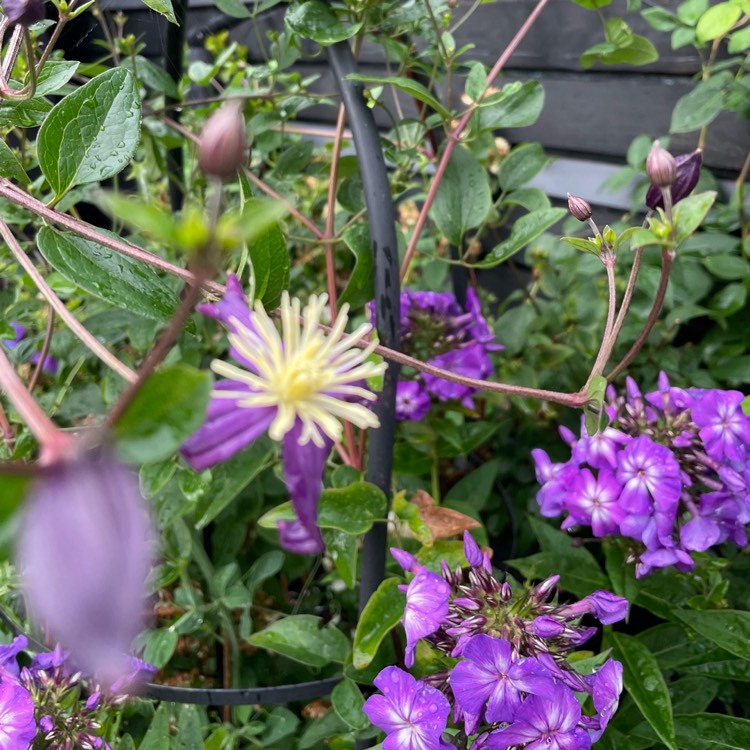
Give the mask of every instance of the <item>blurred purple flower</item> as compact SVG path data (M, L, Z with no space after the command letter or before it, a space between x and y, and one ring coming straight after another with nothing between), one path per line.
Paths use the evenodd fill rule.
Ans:
M699 148L690 153L680 155L675 158L676 166L676 175L670 187L673 205L689 195L695 187L699 179L702 160L702 152ZM664 208L663 197L660 188L650 185L646 197L645 203L650 209Z
M197 307L204 314L218 320L227 328L231 355L242 367L215 359L212 365L214 372L227 378L216 385L204 425L183 445L182 452L188 464L199 471L226 460L267 432L275 440L282 442L285 478L297 521L279 523L280 540L285 549L302 554L322 552L324 545L316 521L325 462L334 441L340 440L343 430L341 419L363 428L380 426L377 417L363 403L377 398L364 384L368 378L383 374L386 364L368 362L374 343L361 350L353 345L368 335L372 326L364 324L348 337L343 337L348 318L348 305L343 306L332 330L325 334L319 325L328 296L311 296L303 311L298 299L290 300L285 292L281 304L282 335L258 301L252 311L248 308L239 279L229 276L226 294L220 302Z
M18 557L31 612L70 651L77 666L109 685L127 671L126 655L134 638L144 627L145 583L151 567L151 547L155 538L135 475L110 457L85 456L51 466L40 473L30 489L18 545ZM54 662L56 651L49 658Z
M155 675L157 671L156 667L136 657L129 656L127 661L128 671L112 684L110 688L111 692L131 695L137 693L143 685L151 680Z
M450 678L450 685L457 703L465 713L477 716L484 714L487 723L511 721L522 702L522 693L544 694L552 689L554 680L547 670L533 657L520 658L510 642L483 634L473 636L464 647L461 655L465 660L460 662L453 668Z
M588 734L579 724L581 717L580 706L573 692L563 684L557 682L544 696L532 695L525 700L515 715L513 723L491 734L488 743L491 750L507 750L514 746L522 746L527 750L587 750L591 745L591 740Z
M431 358L428 363L457 374L473 378L484 379L488 378L493 372L492 364L483 345L473 342ZM445 380L429 373L422 374L427 389L441 401L459 400L465 408L473 408L473 401L471 397L476 391L472 388L455 382Z
M403 619L407 640L404 660L407 667L411 667L414 662L414 656L417 641L422 638L435 632L443 623L448 612L448 598L450 594L450 586L445 580L436 574L422 568L407 586L398 587L406 593L406 603Z
M45 18L44 4L43 0L2 0L2 5L3 11L10 25L18 24L27 27Z
M396 401L396 419L400 421L421 421L428 413L430 406L430 399L429 395L421 385L416 381L400 381L397 386Z
M20 652L27 648L28 644L28 640L25 635L18 635L10 644L0 646L0 676L4 673L9 674L17 678L20 672L19 666L17 662L17 657Z
M24 326L15 321L10 321L10 324L13 328L16 334L15 338L4 341L5 346L10 349L14 348L26 337L26 330ZM53 375L57 373L59 366L57 360L49 354L45 358L42 369L49 374ZM40 352L33 352L28 360L33 364L38 364L40 357Z
M1 674L0 679L0 749L5 750L28 750L36 734L37 728L34 713L35 709L33 701L29 693L15 680L7 674Z
M363 707L364 712L373 724L386 732L387 736L383 743L384 750L441 750L452 746L441 739L450 711L450 706L445 696L437 689L418 681L411 675L394 666L384 668L375 679L373 684L383 693L368 698Z

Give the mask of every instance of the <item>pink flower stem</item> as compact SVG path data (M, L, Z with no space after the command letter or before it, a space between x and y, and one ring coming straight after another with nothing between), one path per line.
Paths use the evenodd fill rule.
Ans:
M55 317L54 309L48 306L48 315L45 336L37 364L28 385L28 391L31 393L34 389L43 369L45 361L49 353L51 341L54 329Z
M472 103L448 136L445 147L414 229L401 266L400 277L402 284L407 274L422 232L426 224L429 211L434 201L438 188L447 168L451 156L474 112L481 102L481 98ZM539 0L534 9L500 56L489 73L487 79L487 87L491 86L511 56L537 19L549 0Z
M613 254L607 258L601 257L606 270L608 286L608 310L607 319L600 349L592 369L583 390L588 390L589 385L594 378L601 375L605 367L611 353L614 343L612 335L615 320L616 300L615 272L614 268L616 260Z
M112 354L86 329L68 309L64 303L59 299L21 247L7 224L0 218L0 234L6 242L19 263L31 278L38 290L69 328L90 351L124 379L133 382L136 378L136 373Z

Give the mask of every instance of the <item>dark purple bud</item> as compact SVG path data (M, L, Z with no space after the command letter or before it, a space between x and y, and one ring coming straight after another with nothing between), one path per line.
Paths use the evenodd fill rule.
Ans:
M662 147L657 139L654 142L646 160L646 173L652 185L658 189L671 187L675 180L676 174L676 161L673 155Z
M582 222L588 221L592 216L592 209L590 204L584 199L577 196L573 196L567 192L568 207L571 214L577 219Z
M698 149L688 154L684 154L676 157L676 175L671 188L672 202L674 204L688 196L695 187L698 181L702 164L702 149ZM663 206L663 197L660 189L651 185L648 190L645 203L650 209L654 210Z
M504 582L501 587L500 596L503 602L508 602L512 597L512 590L510 586L507 582Z
M45 15L43 0L3 0L2 5L4 13L10 26L17 24L27 27L44 19Z
M198 148L198 162L201 169L208 175L222 179L228 179L235 176L244 161L247 138L241 107L238 103L233 102L224 106L211 116L205 123L200 136Z
M18 559L31 612L68 649L75 664L108 685L129 670L127 655L133 639L144 627L146 579L151 567L151 548L154 536L146 508L139 491L136 476L112 458L85 455L79 458L58 463L40 472L27 497L25 514L18 544Z

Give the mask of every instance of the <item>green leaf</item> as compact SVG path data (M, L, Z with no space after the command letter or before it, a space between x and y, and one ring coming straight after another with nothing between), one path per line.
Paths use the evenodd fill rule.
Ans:
M179 25L174 14L173 6L171 0L142 0L145 5L165 17L171 24Z
M750 277L750 262L742 257L718 254L704 258L703 263L707 269L715 276L723 280L736 280Z
M175 745L175 750L204 750L203 735L199 716L197 708L192 705L182 705L177 724L177 731Z
M563 218L567 212L562 208L549 208L529 213L516 220L511 231L510 237L495 246L490 252L485 260L475 264L477 267L486 268L497 266L519 252L536 239L544 232Z
M459 566L464 566L467 564L464 552L463 542L455 540L439 539L433 543L422 547L417 553L418 562L429 570L435 572L439 572L443 561L448 565L451 570L455 570Z
M56 92L66 84L74 76L80 64L76 61L48 60L45 64L41 72L38 77L35 93L35 97L46 96Z
M269 747L274 744L296 732L300 722L299 718L291 711L287 708L283 706L276 706L270 713L266 722L266 729L262 737L262 747Z
M596 590L608 588L608 581L592 554L583 547L573 546L573 540L566 534L553 528L540 520L530 517L529 520L535 535L539 541L543 553L526 558L508 561L509 564L518 569L527 577L543 578L560 573L560 587L580 597L586 596Z
M593 10L600 8L605 7L610 4L613 0L574 0L575 3L587 9Z
M43 122L48 112L52 109L52 105L45 99L35 99L26 100L0 100L0 127L5 128L19 127L26 128L38 126Z
M340 718L355 731L362 731L368 728L370 724L368 717L363 713L364 699L357 684L349 678L345 678L332 690L331 699L333 708Z
M168 707L166 703L162 703L157 709L146 734L139 747L139 750L168 750L170 746L170 716Z
M151 664L160 669L168 663L172 656L176 647L178 640L178 634L176 630L172 628L162 628L149 632L146 640L146 644L143 657L146 662Z
M327 744L335 745L336 743L330 740L338 735L350 731L348 725L344 723L335 711L329 710L324 713L323 716L308 723L305 727L299 738L297 747L301 750L308 750L309 748L318 747L322 744Z
M5 473L0 475L0 524L4 524L18 509L28 488L30 477L22 474L17 474Z
M680 20L684 23L693 26L696 24L702 15L708 9L710 0L684 0L677 5L677 14Z
M210 490L203 495L195 511L196 528L203 529L221 513L258 475L266 466L275 449L272 441L264 436L255 441L248 447L221 464L211 469L212 480Z
M37 150L40 168L58 198L73 186L107 179L119 173L132 158L139 140L141 107L135 78L130 72L122 68L114 68L97 76L63 99L50 111L40 129L37 141Z
M508 192L515 190L527 183L543 169L549 161L541 145L537 143L530 143L517 146L501 161L498 176L498 180L503 191Z
M531 212L537 210L550 208L551 204L549 199L543 191L537 188L531 187L522 187L509 193L502 201L502 205L519 205Z
M699 19L695 29L697 41L702 43L717 39L727 34L742 15L742 8L738 2L721 2L708 9Z
M750 26L747 26L734 32L730 35L727 49L730 54L737 54L747 51L750 46Z
M371 596L360 615L354 637L352 659L354 668L358 670L365 669L374 658L383 639L398 623L403 615L405 604L405 594L398 589L401 580L394 578L388 578L381 583L375 592Z
M674 610L674 617L696 632L732 654L750 661L750 611L722 609L697 611L693 610Z
M714 202L717 195L715 191L708 191L691 195L678 202L674 208L673 221L676 243L682 242L695 232L701 224Z
M640 66L649 64L658 60L658 52L650 40L643 36L639 35L633 35L633 39L629 45L618 49L612 52L606 53L600 57L601 62L609 65L622 64L626 64L634 66Z
M679 99L673 110L670 128L670 133L683 133L695 131L711 123L721 111L724 103L726 79L722 76L715 76L705 81L701 82L689 93Z
M732 659L730 660L710 661L683 667L681 671L687 674L704 676L709 677L715 680L727 680L743 682L750 682L750 662L743 659Z
M184 364L164 368L150 376L113 428L118 455L127 462L139 464L157 462L167 458L177 451L184 441L200 427L210 398L212 379L210 374Z
M649 8L642 11L641 15L651 27L658 31L670 32L679 27L681 23L677 15L663 8L657 7Z
M442 180L439 185L429 214L440 231L452 244L460 246L466 231L476 227L486 218L493 202L487 173L475 156L462 145L458 145L451 156Z
M613 644L613 657L623 664L623 680L626 688L644 717L664 744L671 750L677 750L677 744L670 696L665 680L653 654L637 638L614 632L608 635L608 640Z
M355 257L355 265L348 282L338 301L339 307L346 303L356 310L374 298L374 290L373 283L374 275L369 223L358 223L346 230L342 236L342 240Z
M328 553L347 588L354 589L357 581L357 557L358 537L335 529L322 529L322 534Z
M387 76L383 77L368 75L357 73L353 73L346 76L347 80L376 84L379 86L392 85L407 94L411 97L423 103L436 112L444 119L450 119L451 113L439 100L434 97L424 85L410 78L399 76Z
M675 716L676 732L680 747L686 750L747 750L750 746L750 720L716 713L699 713L699 714Z
M16 156L14 152L7 144L4 139L0 139L0 176L7 179L15 181L23 185L29 184L29 178Z
M41 253L50 265L81 288L112 305L161 322L169 322L179 302L155 271L148 265L91 241L70 233L61 233L45 225L37 234L37 244Z
M472 64L465 83L465 93L474 102L478 101L484 93L487 87L487 75L485 65L478 61Z
M263 630L252 634L248 640L251 645L264 648L313 667L321 667L331 662L345 663L350 651L349 639L333 625L323 627L321 618L310 615L292 615L280 619Z
M282 293L289 286L290 274L290 258L281 228L278 223L273 223L253 239L248 241L249 249L249 257L255 273L256 285L256 298L261 300L267 310L275 309L280 304Z
M528 127L537 121L543 109L545 96L542 84L537 81L507 83L499 93L487 97L481 101L476 115L481 130L494 130L498 128L505 128Z
M594 240L563 236L560 239L577 250L599 256L601 251L598 245Z
M720 290L708 303L714 317L723 318L733 315L744 307L748 296L748 289L743 283L729 283Z
M307 0L301 3L290 6L286 13L285 20L288 26L299 35L311 39L323 46L331 45L349 39L357 33L362 26L362 22L347 25L341 22L331 8L321 0Z

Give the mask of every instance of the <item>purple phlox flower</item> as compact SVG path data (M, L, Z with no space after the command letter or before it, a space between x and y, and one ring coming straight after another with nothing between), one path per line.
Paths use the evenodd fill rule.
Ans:
M639 578L650 573L653 568L663 568L673 566L681 572L687 572L694 568L695 563L687 552L677 547L665 547L655 550L648 550L641 555L639 561L636 566L636 577Z
M619 621L625 619L628 613L629 605L628 600L609 592L599 590L572 604L566 606L559 610L559 615L567 619L571 619L591 612L603 625L609 625Z
M579 438L575 433L564 425L560 425L558 428L558 432L565 443L573 450Z
M464 532L463 538L464 546L464 555L467 561L472 568L483 568L487 573L491 572L491 564L488 555L483 552L468 530Z
M396 561L404 571L416 573L421 569L421 567L416 558L412 555L404 550L393 547L389 550Z
M599 471L596 478L589 469L582 469L574 478L570 492L566 496L565 508L576 523L591 526L594 536L601 537L615 533L619 530L619 525L626 514L619 502L622 487L614 473L605 467Z
M625 446L620 455L617 478L623 486L620 501L622 508L628 512L641 515L651 513L651 497L657 509L665 513L670 513L674 516L682 489L682 482L680 466L672 452L664 446L653 442L647 435L641 435Z
M440 750L450 746L441 739L450 711L448 700L438 689L418 681L411 675L394 666L384 668L374 680L375 685L383 695L372 695L364 704L363 711L374 725L386 732L387 736L383 743L384 750Z
M527 698L516 713L512 724L491 734L489 740L490 750L507 750L514 746L524 746L525 750L587 750L591 745L591 740L588 734L579 724L581 717L580 706L573 692L563 684L556 683L543 695L532 695Z
M128 661L129 671L111 686L110 691L113 693L123 693L131 695L137 693L141 687L151 680L155 675L157 671L156 667L136 657L129 656Z
M14 348L26 337L26 327L15 321L10 321L10 324L13 328L16 334L15 338L4 341L5 346L10 349ZM50 355L47 355L42 366L42 370L47 373L53 375L57 373L59 365L56 359ZM40 361L40 352L33 352L30 357L31 363L35 365Z
M215 359L211 369L227 379L216 384L204 424L183 446L182 453L191 467L199 471L226 460L267 432L272 439L282 442L285 479L298 520L279 523L281 542L286 549L302 554L320 552L324 547L316 522L325 461L334 442L341 439L344 419L363 429L379 427L379 420L365 404L377 397L364 386L368 378L381 375L387 365L367 361L376 344L359 349L354 345L369 334L371 326L365 323L345 339L344 333L348 318L348 305L343 306L331 331L324 333L319 324L327 303L327 295L311 296L303 311L299 301L283 293L281 305L281 334L259 301L252 312L248 307L239 280L232 275L228 280L226 294L219 303L199 306L201 312L220 321L227 328L231 355L242 367Z
M456 374L479 379L486 379L493 373L493 366L483 346L478 343L470 343L463 346L441 354L431 359L429 363ZM461 384L445 380L437 376L427 373L422 374L426 388L441 401L458 400L467 409L473 408L473 401L471 397L477 390Z
M34 713L34 704L29 692L13 679L4 678L0 680L0 746L4 750L27 750L35 736L37 729Z
M712 390L703 397L692 409L692 416L695 423L700 429L699 434L709 456L719 461L723 460L744 461L746 457L746 449L750 444L750 419L742 410L741 405L745 397L741 392Z
M682 526L680 530L680 540L681 544L686 550L702 552L721 541L722 535L722 530L716 522L709 517L696 516Z
M675 157L676 169L675 179L670 187L673 205L688 196L696 186L699 178L702 161L702 152L700 148L695 151ZM664 207L662 191L657 187L650 185L645 200L646 205L653 210Z
M487 351L502 351L505 347L495 342L493 333L482 314L481 303L474 288L470 287L467 291L466 296L466 308L471 317L471 323L469 326L469 331L471 335L475 340L484 345Z
M41 652L36 655L31 662L30 669L32 675L36 676L43 671L52 673L58 671L64 676L69 676L72 672L70 661L70 651L63 649L59 642L51 652Z
M744 548L748 543L745 527L750 521L750 512L745 501L736 495L723 492L714 492L701 495L700 502L700 513L702 517L713 519L722 531L720 541L724 541L729 537L739 547Z
M590 688L584 676L570 668L563 669L557 662L551 653L540 652L536 657L539 662L557 682L566 686L571 690L578 692L590 692ZM596 632L596 628L591 628L584 631L592 630Z
M580 470L573 462L561 463L552 463L547 453L541 449L535 449L531 452L535 464L536 476L542 486L538 492L536 498L539 505L541 515L548 517L554 517L560 515L564 509L567 493L574 478Z
M594 706L598 714L600 726L599 736L592 739L596 742L606 727L619 706L619 698L623 688L623 668L621 663L613 659L609 659L594 675L592 691Z
M152 548L155 536L135 475L109 456L83 456L50 466L39 474L30 490L18 546L18 559L31 612L71 653L75 664L90 674L95 674L107 684L117 679L127 670L126 657L133 639L144 627L146 580L152 566Z
M451 688L457 702L466 713L473 715L481 715L483 711L487 722L511 721L522 701L522 693L545 694L553 688L554 680L547 670L533 657L520 658L510 642L483 634L477 634L464 647L462 656L465 660L455 666L450 677Z
M618 455L621 448L632 439L629 436L619 430L609 427L591 436L587 435L582 420L582 437L575 444L572 455L574 461L580 465L585 463L594 468L605 469L603 468L614 469L618 466Z
M28 640L25 635L18 635L10 644L0 646L0 673L5 672L17 678L21 672L17 661L18 654L28 647Z
M407 667L413 666L416 644L418 640L437 631L444 621L448 613L448 600L450 593L450 586L445 580L436 574L422 568L407 586L399 587L406 592L406 603L403 620L407 641L405 652L405 663Z
M396 419L400 421L422 421L428 412L431 404L430 397L426 390L416 381L401 381L397 384L396 403Z

